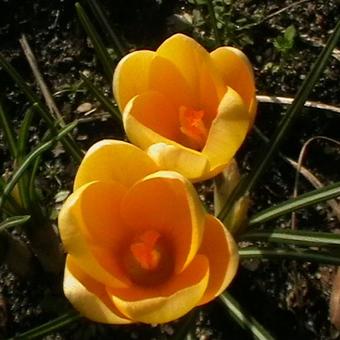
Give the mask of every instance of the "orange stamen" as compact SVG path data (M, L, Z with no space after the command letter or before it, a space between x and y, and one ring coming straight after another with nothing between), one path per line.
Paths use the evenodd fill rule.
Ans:
M160 253L156 247L157 241L161 235L157 231L151 230L143 233L139 238L138 242L133 243L130 247L130 249L135 259L140 265L144 269L149 270L153 270L157 268L160 260Z
M204 110L196 110L189 108L185 106L181 106L179 109L179 113L180 131L184 134L185 138L185 144L194 149L199 150L203 149L207 138L208 132L206 127L203 121L204 114Z
M142 286L151 286L159 284L165 281L173 271L174 263L170 244L165 236L154 230L146 230L136 236L129 245L129 246L122 251L124 252L123 259L124 267L131 280L135 283Z

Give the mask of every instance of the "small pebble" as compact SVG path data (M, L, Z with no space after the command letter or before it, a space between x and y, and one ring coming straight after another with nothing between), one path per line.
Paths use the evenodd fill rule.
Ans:
M79 113L84 113L90 111L92 108L92 104L87 102L83 103L77 107L76 111Z

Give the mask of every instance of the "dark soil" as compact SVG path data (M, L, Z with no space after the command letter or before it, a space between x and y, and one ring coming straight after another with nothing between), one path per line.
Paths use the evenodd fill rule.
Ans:
M84 88L79 92L72 90L80 81L79 72L85 72L110 95L111 90L102 75L102 71L91 45L77 19L74 8L74 1L58 0L36 0L32 2L17 0L0 0L0 51L32 86L39 92L18 41L22 33L26 35L37 58L41 70L52 92L61 92L55 99L67 122L77 118L83 119L75 136L84 149L102 138L125 138L121 130L111 118L95 118L106 113ZM330 324L328 306L332 280L335 273L335 267L284 260L263 262L245 260L230 290L246 308L278 339L337 339L340 333ZM248 30L238 32L231 26L229 40L230 45L242 47L254 65L259 94L294 97L315 59L340 16L338 0L309 1L281 13ZM184 22L184 15L194 15L194 6L185 1L127 0L103 1L104 7L112 24L128 49L157 47L166 37L178 31L192 34L208 46L212 43L205 6L198 7L205 23L196 29ZM0 336L11 337L59 316L70 308L60 292L61 277L57 280L42 275L34 280L20 280L3 265L0 272ZM44 339L170 339L178 326L177 322L157 327L143 325L127 326L104 326L81 320ZM303 144L312 136L321 135L339 140L339 114L318 110L304 109L281 149L282 153L296 160ZM278 157L252 194L251 214L292 196L295 170ZM233 321L219 302L215 301L202 309L197 315L195 338L200 339L248 339L252 338ZM60 147L45 156L45 167L40 169L42 192L46 198L46 206L55 207L54 196L58 191L69 189L76 169ZM305 165L325 184L339 180L340 148L334 144L317 141L308 149ZM236 2L228 18L234 24L241 19L249 25L294 2L290 0L280 1L267 1L241 0ZM332 57L326 70L313 91L311 99L340 106L339 79L340 73L339 60ZM298 227L302 229L339 232L340 225L324 203L313 208L301 210L298 214ZM0 69L0 91L7 112L11 112L15 125L19 124L28 106L26 99L4 71ZM260 104L256 124L269 138L286 108L275 104ZM256 159L258 150L263 148L263 142L253 133L239 152L238 159L243 173L250 170ZM273 40L290 25L294 25L297 33L293 49L283 56L273 45ZM9 155L0 130L0 148L1 170L11 170ZM30 132L32 146L39 140L47 127L35 120ZM291 221L288 215L260 228L278 227L290 228ZM84 102L90 103L97 111L86 117L77 111L77 107ZM200 189L208 206L211 201L210 182ZM299 189L301 193L311 189L311 185L301 178Z

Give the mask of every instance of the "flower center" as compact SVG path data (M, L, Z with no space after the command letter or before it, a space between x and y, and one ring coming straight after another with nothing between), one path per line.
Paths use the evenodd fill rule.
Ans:
M158 284L164 281L169 276L173 269L173 262L168 244L158 231L152 230L147 230L135 238L130 245L125 255L124 262L125 268L132 281L140 285L146 286Z
M179 114L180 130L185 137L184 142L188 147L198 150L202 150L205 144L208 135L208 131L203 121L204 114L204 110L195 110L191 108L184 106L180 106L179 110Z
M130 248L132 255L133 253L134 259L139 263L140 267L146 270L154 270L158 267L160 260L160 251L159 247L156 247L157 242L159 239L160 235L157 231L151 230L143 233L140 237L138 241L131 244Z

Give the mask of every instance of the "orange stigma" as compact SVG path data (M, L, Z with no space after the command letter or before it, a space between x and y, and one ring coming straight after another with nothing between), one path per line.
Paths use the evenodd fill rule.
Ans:
M135 259L140 265L143 269L148 270L153 270L157 268L159 263L161 254L160 253L156 246L158 240L160 236L159 232L152 230L150 230L145 232L140 236L138 241L134 243L129 247Z
M205 144L207 138L208 132L206 127L203 121L204 114L204 110L195 110L191 108L184 106L180 106L179 110L179 114L180 130L185 137L184 143L191 148L198 150L202 150Z
M127 273L131 280L135 283L142 286L150 286L159 284L168 278L171 273L172 273L174 265L174 260L172 254L171 247L165 237L155 230L147 230L136 236L128 246L124 250L124 266Z

